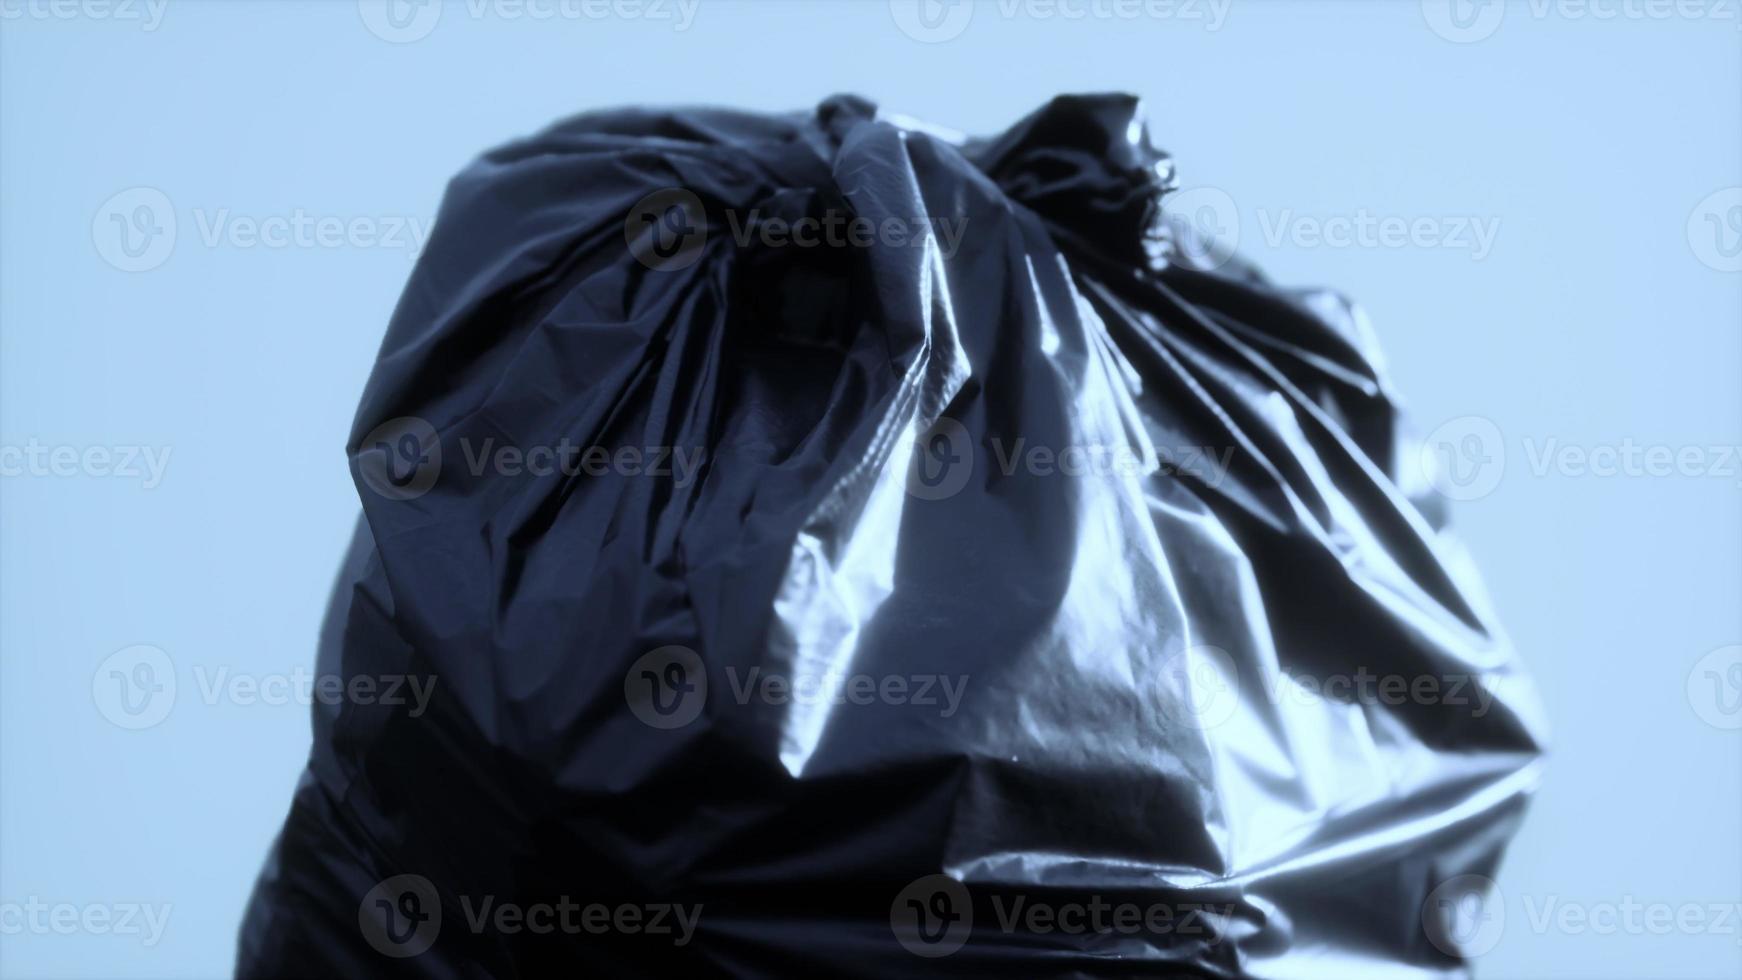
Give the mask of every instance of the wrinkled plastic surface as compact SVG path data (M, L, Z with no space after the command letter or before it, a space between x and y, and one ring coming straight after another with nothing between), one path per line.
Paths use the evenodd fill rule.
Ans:
M844 96L790 117L703 110L588 113L486 155L456 178L386 336L348 445L364 511L320 637L319 672L348 678L408 675L434 684L424 710L359 699L315 704L312 758L246 914L238 968L242 976L1391 976L1459 974L1466 964L1422 920L1436 884L1464 874L1491 875L1537 776L1540 724L1532 692L1426 486L1365 317L1333 294L1277 288L1237 259L1220 265L1186 247L1160 207L1174 179L1127 96L1060 97L994 140L959 141ZM466 927L482 896L501 902L697 903L703 908L691 938ZM480 447L565 445L699 452L691 473L478 471ZM881 223L961 218L962 236L799 248L735 234L728 224L837 213ZM998 918L1014 901L1203 905L1199 929L1050 931ZM358 925L378 884L408 874L428 883L443 926L421 953L384 955ZM673 187L695 194L708 235L691 256L657 269L630 245L638 202ZM1369 673L1485 679L1489 708L1340 695L1324 678ZM906 889L939 873L964 884L973 926L948 955L916 948L899 917L945 908ZM433 429L439 464L405 494L368 478L395 449L381 427L409 417ZM901 679L907 693L807 698L741 690L757 677ZM663 710L696 679L706 683L695 717L661 728L637 686ZM924 677L960 680L955 708L917 696ZM1281 694L1310 680L1318 698Z

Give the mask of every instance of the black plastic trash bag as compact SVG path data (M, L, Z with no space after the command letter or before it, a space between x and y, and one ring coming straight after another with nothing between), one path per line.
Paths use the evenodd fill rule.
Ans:
M348 445L364 513L321 635L312 756L241 929L240 976L1397 976L1462 972L1467 921L1537 778L1540 724L1534 697L1437 508L1363 316L1332 294L1283 290L1162 217L1172 166L1150 146L1132 97L1061 97L993 140L964 141L840 96L807 115L632 110L587 114L487 154L455 179L388 331Z

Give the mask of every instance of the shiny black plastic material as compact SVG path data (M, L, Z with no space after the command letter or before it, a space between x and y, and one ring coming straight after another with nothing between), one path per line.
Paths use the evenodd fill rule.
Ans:
M704 110L592 112L486 154L456 178L388 330L347 446L364 511L321 636L312 757L244 919L237 972L244 977L309 976L1432 976L1464 971L1459 935L1435 920L1444 882L1492 874L1538 775L1541 724L1534 696L1440 512L1362 313L1330 293L1282 289L1165 216L1173 166L1149 142L1132 97L1060 97L995 139L963 140L842 96L790 117Z

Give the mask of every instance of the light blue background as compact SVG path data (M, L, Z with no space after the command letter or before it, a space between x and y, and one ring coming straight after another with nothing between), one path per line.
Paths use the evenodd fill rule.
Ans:
M204 703L194 669L264 676L311 666L317 622L358 505L341 455L350 417L410 260L407 248L207 245L200 222L286 215L428 220L447 177L482 149L582 108L628 103L713 102L757 109L799 109L839 90L966 132L996 131L1059 91L1123 89L1145 95L1157 142L1173 151L1187 184L1221 187L1238 206L1242 248L1286 282L1335 284L1366 304L1423 431L1474 413L1504 433L1506 471L1493 493L1458 507L1456 520L1543 689L1557 744L1546 784L1501 874L1507 932L1478 963L1485 977L1736 976L1742 969L1738 935L1602 935L1533 929L1523 903L1706 903L1742 901L1742 732L1707 725L1689 702L1687 675L1705 652L1742 641L1742 495L1737 478L1534 475L1526 445L1742 444L1742 275L1702 264L1687 231L1702 198L1742 182L1742 34L1735 19L1596 18L1510 6L1492 36L1461 44L1436 35L1418 3L1233 3L1217 31L1201 20L1008 17L982 5L958 37L928 45L901 33L886 2L703 2L689 31L647 19L521 19L449 6L425 38L395 45L369 32L356 2L236 3L171 0L158 23L55 14L4 0L0 58L0 444L168 447L173 455L159 487L122 477L12 475L0 481L0 902L171 903L170 926L152 949L123 936L18 934L0 938L0 972L8 976L216 976L228 973L240 910L308 749L307 707ZM1301 215L1471 216L1500 223L1490 255L1452 248L1316 247L1266 238L1282 207ZM163 724L133 732L108 724L93 702L92 675L107 655L137 642L162 648L177 666L179 697ZM125 273L104 260L104 202L138 185L167 194L178 222L175 248L157 269Z

